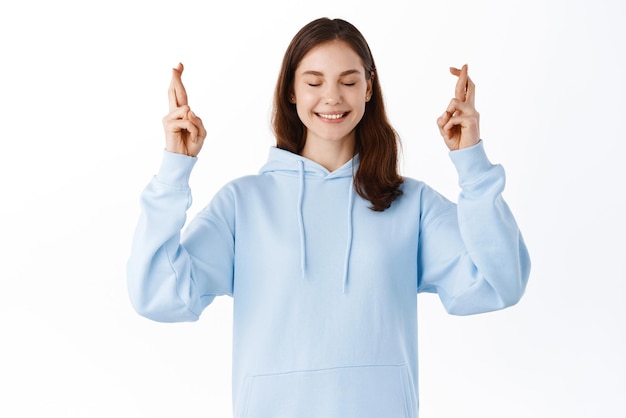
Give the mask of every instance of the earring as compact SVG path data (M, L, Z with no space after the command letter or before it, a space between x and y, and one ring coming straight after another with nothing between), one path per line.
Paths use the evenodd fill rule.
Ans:
M293 96L291 96L290 101L295 104L295 97Z

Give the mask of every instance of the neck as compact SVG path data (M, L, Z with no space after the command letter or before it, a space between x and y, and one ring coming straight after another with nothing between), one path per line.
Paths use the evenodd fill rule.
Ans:
M321 165L330 172L337 170L354 157L354 141L353 139L349 141L325 141L321 143L317 141L306 141L304 148L301 154L304 157Z

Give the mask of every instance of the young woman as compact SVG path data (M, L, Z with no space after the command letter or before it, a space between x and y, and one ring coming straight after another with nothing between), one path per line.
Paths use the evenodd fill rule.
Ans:
M489 163L479 136L478 114L474 107L474 87L466 68L450 70L458 79L454 97L437 123L459 175L461 190L457 206L421 182L398 175L396 134L387 120L373 56L362 34L347 21L322 18L309 23L296 34L286 52L276 88L273 122L277 143L259 174L236 179L219 191L208 206L181 232L191 200L188 179L207 134L201 120L190 109L181 79L182 65L174 69L169 95L170 113L164 119L166 146L160 170L142 194L142 210L127 270L130 298L137 312L156 321L195 321L216 296L227 295L234 297L233 398L235 417L259 418L272 417L414 417L418 415L417 358L417 292L435 292L451 314L465 315L501 309L516 303L524 292L530 268L529 256L515 221L501 194L505 183L503 167Z

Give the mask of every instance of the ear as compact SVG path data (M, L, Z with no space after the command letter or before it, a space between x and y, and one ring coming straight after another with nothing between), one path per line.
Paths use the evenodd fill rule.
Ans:
M368 80L367 82L368 84L365 97L365 101L368 102L370 101L372 94L373 88L372 90L372 85L371 80Z
M366 93L366 102L370 102L369 101L371 98L373 91L373 86L374 72L370 72L370 77L366 80L367 84Z

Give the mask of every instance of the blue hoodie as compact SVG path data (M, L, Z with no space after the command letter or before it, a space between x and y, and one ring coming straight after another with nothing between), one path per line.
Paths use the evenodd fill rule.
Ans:
M235 418L275 418L416 417L418 413L417 292L436 292L448 312L462 316L505 308L516 303L524 292L530 269L528 253L518 227L501 194L505 184L503 167L489 163L481 141L477 146L449 153L459 175L461 190L457 206L420 181L405 178L401 195L385 212L375 212L354 190L352 178L358 164L358 156L333 173L309 159L273 147L260 174L236 179L221 189L207 206L183 229L191 199L188 178L197 159L165 151L161 168L142 194L142 209L128 264L129 297L138 313L159 322L195 321L217 295L233 296L233 401Z

